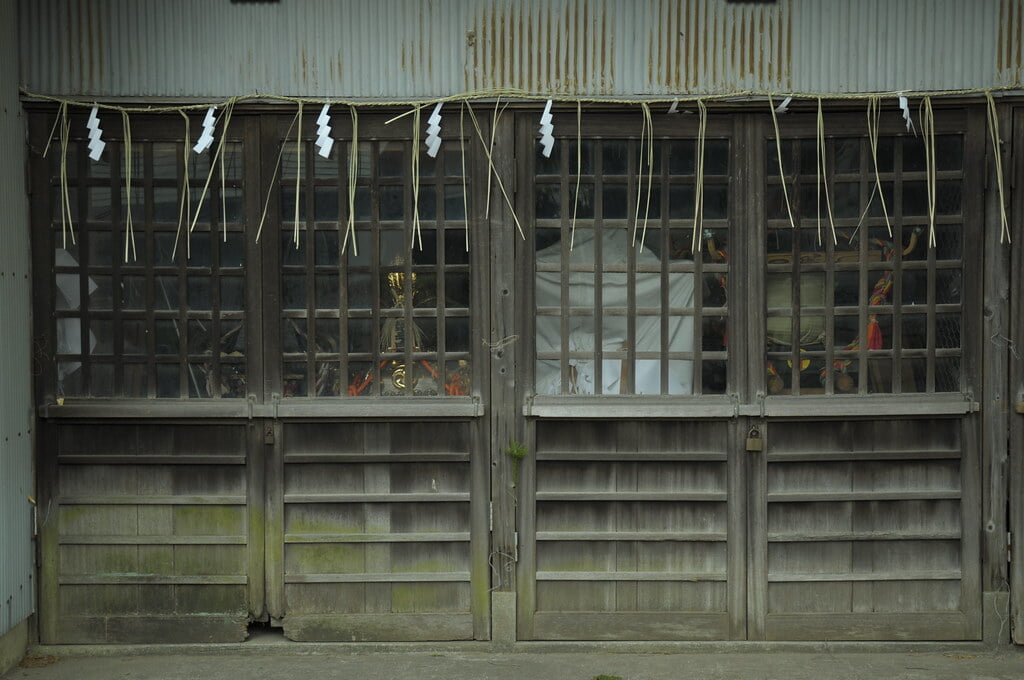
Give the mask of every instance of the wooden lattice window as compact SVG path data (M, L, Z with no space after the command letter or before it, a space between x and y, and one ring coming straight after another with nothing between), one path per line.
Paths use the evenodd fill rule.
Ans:
M960 392L963 388L965 278L964 274L965 222L970 222L965 185L965 135L961 132L939 133L935 139L935 245L929 248L929 187L924 138L910 134L882 135L877 144L877 160L885 211L879 195L871 147L861 122L854 133L826 138L823 186L818 190L818 144L815 138L786 139L781 143L783 165L796 229L791 228L779 174L779 161L774 138L767 140L766 329L766 377L769 394L916 393ZM835 225L835 243L829 223L824 183L826 181Z
M458 396L470 393L472 374L470 362L471 313L470 259L464 190L464 161L457 138L432 159L420 149L418 186L412 174L412 141L376 136L374 130L396 132L379 124L361 122L353 209L355 238L346 242L349 201L350 142L337 142L329 158L317 156L312 137L304 141L300 166L294 141L286 141L281 183L281 356L283 397ZM297 168L301 171L298 232L296 243L295 201ZM419 229L415 228L414 209L418 204Z
M653 161L648 174L647 152L638 139L622 139L620 126L617 133L598 139L583 139L580 149L573 137L561 139L549 159L537 151L533 161L536 341L535 389L537 394L724 394L727 387L727 258L732 222L730 211L730 140L709 135L705 146L703 217L697 258L692 249L696 176L696 139L655 137ZM576 128L568 118L560 129Z
M56 141L50 149L50 228L55 372L52 387L56 397L170 398L245 398L247 374L245 300L246 283L243 202L243 146L235 137L225 143L223 182L218 168L200 205L213 154L188 153L188 193L185 189L184 125L179 117L173 125L137 125L132 141L130 210L134 242L127 232L129 201L126 183L128 172L119 120L104 120L105 149L99 161L90 160L85 138L70 138L66 155L67 193L70 225L62 220L61 151ZM72 131L85 133L85 126L75 118ZM187 218L198 213L193 225Z

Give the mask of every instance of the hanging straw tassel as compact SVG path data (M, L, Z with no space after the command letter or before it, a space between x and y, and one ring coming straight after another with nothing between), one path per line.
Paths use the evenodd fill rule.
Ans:
M137 255L132 216L132 189L131 185L132 173L132 145L130 121L127 111L122 111L123 131L124 161L125 184L127 199L126 204L125 227L125 262L129 262L129 255L133 261L137 259Z
M60 126L60 145L61 149L60 166L60 185L62 236L62 248L66 248L69 234L72 244L76 243L73 226L67 175L67 152L70 133L70 125L67 112L68 108L68 102L61 102L53 127L50 132L46 146L42 156L47 157L56 129Z
M644 212L643 221L643 229L640 236L640 247L643 248L644 238L647 234L647 215L650 211L650 191L653 178L653 170L652 166L654 162L653 123L650 116L650 107L645 103L641 103L640 106L643 117L643 124L640 128L640 159L637 165L637 205L633 215L633 245L636 246L637 240L637 232L640 222L640 203L643 197L643 168L645 161L647 165L647 206Z
M466 102L462 101L460 108L460 116L459 123L460 139L462 182L462 195L464 211L465 233L465 251L469 253L470 245L470 216L468 208L468 198L466 164L466 152L464 122L464 118Z
M649 105L646 102L641 104L643 113L645 126L647 130L647 150L646 159L648 171L647 191L643 224L640 243L642 248L644 244L648 221L653 182L653 162L654 156L653 133L653 122Z
M276 179L280 169L284 151L287 143L283 142L280 147L274 169L264 202L264 206L255 239L256 244L260 242L263 227L265 223L271 197L276 187ZM299 117L297 113L284 136L284 139L287 140Z
M936 168L934 116L930 97L926 96L922 99L921 127L925 150L927 185L927 193L929 224L929 247L936 247L935 219L936 203Z
M354 106L349 108L352 121L352 131L349 149L348 178L348 211L345 236L341 252L345 253L349 241L351 238L353 254L358 257L358 248L354 225L355 199L356 194L359 164L358 151L358 111Z
M500 118L505 109L508 105L507 103L499 109L500 101L500 94L495 100L495 106L492 118L492 122L490 134L490 143L488 147L488 156L494 148L496 137L496 132ZM489 173L487 179L486 193L485 218L489 219L490 215L491 200L492 174ZM472 105L469 104L470 110L472 115ZM493 177L497 177L496 170Z
M218 160L223 164L223 158L226 140L234 105L237 98L233 98L228 101L225 107L222 117L224 122L221 128L221 135L215 152L210 161L210 168L193 218L189 230L189 234L194 230L200 216ZM260 230L261 231L263 223L261 219ZM259 230L256 238L259 238Z
M176 255L177 249L182 232L183 226L189 224L191 220L189 165L189 153L191 148L190 125L190 119L184 110L179 110L180 115L184 118L185 126L183 161L183 187L179 204L179 216L178 225L172 250L172 260ZM190 239L186 231L186 256L190 258Z
M525 234L512 202L505 187L500 175L494 165L493 156L487 142L484 137L475 113L471 104L467 104L467 108L478 139L482 145L489 169L489 176L492 175L497 183L519 233L522 239L526 240Z
M879 125L881 109L879 97L875 96L868 99L867 112L867 125L869 141L876 183L876 190L880 200L888 232L888 237L892 237L892 229L883 191L880 180L877 151L879 136ZM865 215L868 210L865 206Z
M643 166L645 158L645 142L647 134L647 117L643 115L639 146L639 156L637 170L637 183L636 200L631 242L635 247L639 220L639 214L643 191Z
M300 212L301 190L302 166L302 149L303 151L302 127L303 101L298 102L298 127L296 139L296 179L293 230L293 238L295 249L298 250L299 246L299 228Z
M699 115L698 132L696 144L695 181L695 209L691 250L695 261L700 253L700 238L702 234L703 195L704 173L704 157L707 120L707 113L706 106L702 100L696 100Z
M1000 218L1001 222L1000 243L1012 243L1011 235L1006 214L1001 146L999 136L999 123L996 105L990 90L986 92L989 131L992 144L999 199Z
M817 170L817 210L818 244L822 244L821 231L820 196L823 188L825 197L828 218L833 244L837 244L837 238L832 211L829 192L826 162L826 144L821 97L817 101L817 152L818 157Z
M413 193L412 243L410 247L416 245L418 240L419 249L423 250L419 211L420 165L420 132L421 106L416 106L413 118L413 138L411 156L412 187Z
M787 213L791 228L796 229L795 221L792 213L788 190L786 177L783 167L783 156L781 148L781 136L777 117L777 113L770 94L768 96L769 107L771 112L775 134L775 139L777 154L779 174L782 186Z
M581 102L577 100L577 152L576 177L577 177L574 197L573 211L570 234L570 251L573 251L578 206L582 171L582 136L581 131L582 127L581 118Z

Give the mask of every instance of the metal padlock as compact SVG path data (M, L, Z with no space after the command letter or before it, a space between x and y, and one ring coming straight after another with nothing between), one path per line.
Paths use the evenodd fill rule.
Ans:
M747 452L759 452L763 451L764 441L758 428L753 426L748 432L746 439L745 448Z

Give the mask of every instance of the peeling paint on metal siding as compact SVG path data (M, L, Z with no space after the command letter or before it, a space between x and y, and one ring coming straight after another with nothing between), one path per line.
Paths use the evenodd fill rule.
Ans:
M0 251L0 636L34 612L34 597L31 525L32 515L28 496L32 494L32 433L31 357L30 318L28 212L25 170L26 153L24 123L17 91L18 67L17 3L13 0L0 0L0 158L6 159L0 166L0 233L4 246Z

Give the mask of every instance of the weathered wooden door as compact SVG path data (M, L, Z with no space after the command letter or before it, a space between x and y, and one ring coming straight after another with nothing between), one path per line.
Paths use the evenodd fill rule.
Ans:
M250 415L262 394L257 301L260 272L257 244L246 238L246 227L259 221L257 119L239 114L223 136L222 170L200 211L198 201L210 168L210 155L187 155L186 123L179 115L132 116L131 154L125 154L126 133L121 120L104 114L107 148L96 163L88 157L86 112L71 116L65 154L44 158L55 116L52 109L31 119L33 242L37 393L40 421L36 439L39 487L40 637L44 644L243 641L248 623L264 611L263 461ZM129 208L134 214L134 231L127 230ZM129 202L125 183L133 181ZM195 220L184 224L184 211Z
M723 116L708 120L704 164L695 166L698 120L693 115L654 119L653 146L638 138L640 117L587 115L579 129L581 139L562 137L550 159L537 152L529 119L521 121L524 199L520 203L533 228L521 252L524 336L533 339L521 355L525 439L532 450L520 478L521 527L519 583L519 637L530 639L740 639L746 636L746 469L738 407L746 389L742 324L746 301L729 290L746 246L734 236L746 209L739 188L748 180L741 119ZM696 174L704 176L703 227L695 246L712 257L692 258ZM578 130L574 115L555 118L556 130Z
M486 638L489 633L487 575L487 446L482 443L488 372L479 330L487 299L488 239L480 237L479 147L449 134L439 159L413 158L413 124L387 126L383 116L362 115L359 128L335 114L335 150L326 159L315 154L315 115L302 120L301 163L296 152L294 116L243 111L219 120L217 156L190 150L200 124L175 114L132 117L133 153L125 155L121 121L103 120L108 149L97 163L87 157L85 115L73 116L66 160L41 157L55 128L52 110L32 118L34 253L40 427L41 637L45 643L206 641L242 641L251 622L269 620L297 640L429 640ZM117 199L132 178L131 202Z
M977 408L972 393L978 389L980 278L965 272L981 260L982 112L949 110L937 114L931 162L921 140L905 133L890 116L873 145L859 117L830 116L823 148L816 140L817 122L812 116L782 118L780 145L766 120L758 133L756 166L765 168L764 198L755 205L756 243L751 271L763 272L764 310L750 329L754 345L768 350L750 354L751 387L762 395L764 451L751 457L749 518L750 638L761 639L976 639L980 637L980 475ZM815 157L820 151L826 160L819 186Z
M1011 561L1010 568L1012 631L1014 643L1024 644L1024 548L1021 543L1021 538L1024 534L1024 466L1018 453L1024 449L1024 369L1020 356L1024 341L1024 259L1020 247L1012 248L1012 261L1010 283L1011 322L1010 355L1009 395L1014 403L1009 415L1010 421L1009 459L1010 471L1009 496L1011 543ZM1021 149L1024 138L1024 111L1014 108L1012 137L1014 148ZM1020 225L1024 214L1024 202L1021 198L1022 187L1018 184L1013 193L1013 208L1011 224ZM1015 173L1019 172L1019 161L1015 161L1018 165L1013 168Z
M920 140L885 125L875 149L859 117L829 116L821 206L816 200L818 146L816 120L792 114L782 122L779 144L770 117L709 117L702 164L696 162L698 116L655 119L653 154L622 118L584 118L581 147L570 133L549 160L534 151L533 129L522 124L529 191L521 206L532 213L533 230L521 260L528 307L523 333L535 341L520 359L534 373L523 391L524 429L534 454L521 480L520 637L537 639L976 639L980 637L979 478L976 408L970 395L977 381L979 285L961 272L980 255L972 231L981 230L979 116L947 110L938 129L940 201L929 209L926 191L930 167ZM702 177L701 229L693 239L697 177ZM578 130L570 115L555 128ZM934 228L935 246L924 243Z
M264 296L277 310L265 320L268 399L275 415L263 423L266 458L267 614L293 640L374 641L482 639L488 637L487 544L488 447L484 445L486 365L478 328L485 313L488 241L480 236L479 167L472 138L463 145L451 125L436 160L413 144L419 133L413 115L389 125L388 116L361 114L356 127L347 117L334 116L336 148L327 159L317 155L315 116L304 119L300 153L289 116L264 118L261 138L271 160L284 149L272 195L266 239L273 244L263 250L266 271L280 273L265 279Z

